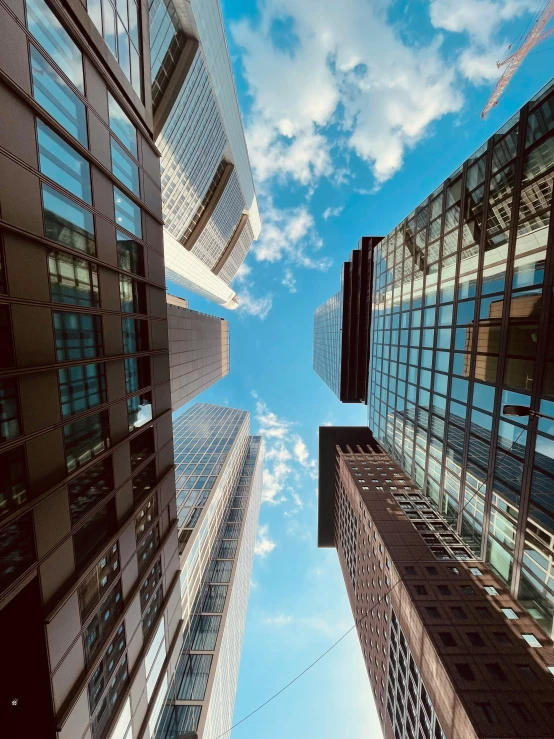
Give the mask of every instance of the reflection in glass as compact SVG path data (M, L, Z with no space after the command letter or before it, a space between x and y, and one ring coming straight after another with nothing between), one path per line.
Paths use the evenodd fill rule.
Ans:
M118 188L114 186L114 199L116 222L120 226L139 238L142 238L141 213L140 208L125 195Z
M152 420L152 412L151 393L145 393L145 394L132 397L127 400L129 424L129 432L130 432L142 426Z
M49 186L43 184L42 189L44 224L44 233L45 237L63 245L91 255L95 255L95 243L93 217L91 213Z
M48 255L51 296L52 301L62 303L96 308L99 304L98 275L96 265L65 253L51 250Z
M39 150L39 168L42 173L56 182L62 187L89 204L92 204L89 163L50 128L41 121L37 120L37 131Z

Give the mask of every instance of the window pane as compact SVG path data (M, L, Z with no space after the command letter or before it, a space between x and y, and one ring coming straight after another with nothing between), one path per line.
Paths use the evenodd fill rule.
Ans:
M127 79L131 79L130 62L129 38L123 24L119 18L117 18L118 42L118 61Z
M96 265L64 253L51 250L48 257L51 293L51 300L55 302L91 307L99 306L98 277Z
M146 393L139 396L134 396L127 401L128 408L129 432L130 432L142 426L152 420L152 416L151 393Z
M145 296L144 285L124 275L120 275L119 279L120 287L120 291L121 311L128 313L145 313Z
M92 661L104 639L111 630L122 610L123 606L123 599L122 594L121 583L120 581L106 597L101 605L99 610L95 615L85 630L83 636L84 643L86 664L89 665Z
M148 350L148 323L147 321L130 318L122 318L122 325L124 353L134 353Z
M85 464L109 447L109 428L107 412L93 414L65 426L63 430L66 461L68 473Z
M81 313L61 312L54 312L54 319L56 354L58 361L91 358L102 356L103 352L101 321L100 317Z
M41 172L78 197L90 204L92 203L90 179L90 170L88 162L61 138L42 122L37 120L37 127L39 150L39 167Z
M95 254L95 247L93 217L91 213L49 186L43 184L42 189L45 237L65 246L93 255Z
M124 146L130 151L133 156L137 157L137 142L136 129L122 109L110 93L108 93L109 109L109 120L110 128Z
M141 219L141 213L140 208L121 192L118 188L114 186L114 200L116 221L120 226L141 239L142 236Z
M150 365L148 356L147 357L131 358L125 359L125 367L126 393L132 393L137 391L150 385Z
M14 522L0 529L0 592L19 577L35 560L34 538L31 514L20 517Z
M111 584L119 574L119 557L117 544L113 544L103 555L92 570L86 577L78 591L81 617L82 622L86 621Z
M82 54L69 35L62 26L58 19L43 0L27 0L27 25L28 29L75 86L82 92L84 92L83 81Z
M107 397L106 392L105 367L103 363L74 366L63 368L58 371L62 414L64 418L84 411L106 402Z
M130 239L121 232L117 231L117 246L118 268L144 276L143 255L143 251L142 246L135 241Z
M112 138L111 144L112 170L113 174L136 195L140 196L139 185L138 167L125 152L121 146Z
M3 472L0 476L0 517L2 517L16 508L27 500L27 487L24 446L20 446L0 454L0 468Z
M117 520L115 506L115 501L113 498L103 507L92 515L73 535L73 543L77 570L81 570L89 564L91 560L113 535L117 529Z
M111 457L96 463L68 483L68 491L70 507L71 522L74 527L87 512L95 506L114 489L114 483L112 461Z
M191 629L192 637L192 642L191 649L195 651L205 651L214 650L216 645L217 637L221 621L221 617L217 616L195 615Z
M13 378L0 378L0 444L15 438L21 433L21 428L19 414L19 407L17 381ZM3 469L0 473L3 474Z
M178 698L181 700L203 700L208 680L212 659L212 655L183 655L182 660L187 659L184 668L179 664L177 670L176 681L182 677L181 683L178 689Z
M35 48L31 45L31 63L33 94L35 99L51 116L84 146L88 147L85 106L55 70Z
M102 0L104 38L108 46L117 59L116 39L115 22L115 12L109 0Z

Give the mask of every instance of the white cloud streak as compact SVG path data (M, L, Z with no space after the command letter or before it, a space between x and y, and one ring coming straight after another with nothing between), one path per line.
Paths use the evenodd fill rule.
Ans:
M269 526L266 524L259 527L257 534L257 537L254 550L255 555L264 558L275 549L276 543L270 538L269 531Z

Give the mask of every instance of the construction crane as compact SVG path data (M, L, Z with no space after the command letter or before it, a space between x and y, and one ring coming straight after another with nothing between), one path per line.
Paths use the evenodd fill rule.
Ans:
M500 97L506 88L522 61L532 48L541 43L554 34L554 27L544 31L545 27L554 15L554 0L548 0L546 6L536 19L534 24L524 40L520 48L505 60L497 63L497 67L500 68L507 65L493 92L481 114L481 118L484 118L491 109L496 106Z

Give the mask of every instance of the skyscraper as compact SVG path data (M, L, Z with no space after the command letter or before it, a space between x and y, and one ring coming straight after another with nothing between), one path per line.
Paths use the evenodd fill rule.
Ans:
M189 309L185 301L168 294L168 318L169 352L172 410L176 411L229 373L229 326L226 320Z
M0 723L2 735L67 739L147 736L145 714L156 683L151 671L159 632L170 643L178 627L173 604L179 581L159 164L151 126L149 70L143 70L146 7L133 1L119 3L79 2L20 0L0 3L0 415Z
M399 466L382 448L367 427L320 427L318 546L336 546L367 670L385 738L452 739L482 739L490 737L547 739L554 736L551 713L554 706L554 660L552 640L542 632L537 622L521 608L503 582L479 560Z
M341 287L339 291L316 309L314 316L313 349L313 367L316 372L342 402L351 403L367 403L368 370L369 356L369 329L371 316L372 262L372 249L381 239L377 237L363 237L360 241L357 249L352 252L351 259L343 264L341 278Z
M368 424L381 446L399 463L478 558L484 560L549 636L553 628L554 578L554 520L550 495L554 487L554 422L544 419L506 416L504 405L516 404L554 417L554 305L553 301L554 267L552 196L554 177L554 87L552 83L529 101L525 106L383 239L372 247L373 274L370 338L371 350L368 401Z
M169 279L188 289L200 290L204 295L211 293L216 301L233 309L237 301L222 297L261 229L259 213L218 0L192 0L184 5L168 0L151 0L150 5L152 88L156 141L161 153L163 210L166 234L165 245Z
M263 447L261 437L249 436L249 416L248 412L207 404L196 404L174 421L177 498L177 512L179 524L180 584L182 615L179 636L167 658L168 666L164 682L163 711L155 735L157 739L171 739L187 731L197 731L201 739L215 739L231 726L262 488Z

